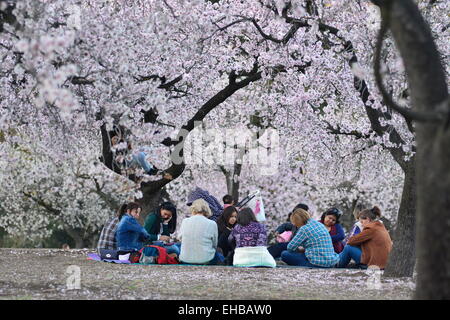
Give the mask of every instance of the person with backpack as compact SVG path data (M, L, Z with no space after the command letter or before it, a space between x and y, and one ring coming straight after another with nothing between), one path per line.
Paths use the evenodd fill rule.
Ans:
M345 232L343 228L339 222L339 219L342 215L342 211L337 208L333 207L326 210L322 215L320 221L326 227L330 234L335 252L338 253L342 252L344 246L343 241L345 237Z
M176 253L178 256L180 253L180 244L168 245L167 244L170 240L170 235L175 232L177 223L177 210L174 204L170 202L164 202L152 213L147 216L144 223L144 229L148 232L150 236L149 241L152 241L157 244L166 248L169 253Z
M360 212L359 217L359 221L361 222L363 229L359 234L355 235L349 239L347 244L339 256L339 267L343 268L347 266L352 258L358 266L359 264L361 267L374 266L384 269L387 263L390 252L392 248L392 241L388 232L382 222L378 220L381 215L381 210L376 205L371 209L366 209Z
M268 247L269 252L275 259L280 258L283 251L287 250L287 246L290 240L293 238L297 231L297 227L290 222L290 218L292 214L296 209L300 208L308 212L309 208L305 203L300 203L295 206L293 210L288 214L287 221L279 226L275 231L275 238L277 239L278 243ZM287 238L283 237L287 236Z
M298 207L292 214L290 218L292 224L298 228L297 232L292 240L288 243L287 250L282 252L281 257L282 261L290 265L312 267L319 267L326 268L335 267L339 261L339 256L334 250L331 238L328 231L324 225L312 218L308 212Z
M221 264L225 261L223 255L217 251L218 235L218 228L216 222L209 219L212 214L208 203L202 199L198 199L193 201L190 207L191 217L185 218L182 222L180 229L181 251L179 259L181 263L196 264L208 264L212 265L217 264Z
M126 208L126 212L121 219L118 225L116 233L116 239L118 247L118 250L124 251L129 250L140 250L143 246L145 241L150 240L150 235L141 225L138 220L140 215L141 210L141 206L134 202L130 202Z
M122 217L126 212L127 204L125 203L120 206L117 212L116 216L108 219L105 224L100 234L99 240L97 246L98 255L103 256L101 251L106 250L117 250L116 231L119 223Z
M233 265L236 266L240 266L253 267L257 266L266 267L276 267L276 263L274 259L267 250L267 233L265 225L258 222L253 212L250 208L246 207L240 210L238 215L237 224L230 233L229 240L234 248Z

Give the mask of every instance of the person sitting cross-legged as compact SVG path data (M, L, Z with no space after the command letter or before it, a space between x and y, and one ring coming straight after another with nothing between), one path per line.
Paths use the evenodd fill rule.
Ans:
M181 241L181 251L179 259L181 263L194 264L209 264L211 265L224 263L224 258L222 254L217 251L218 237L218 228L216 222L208 219L212 214L208 203L202 199L197 199L191 203L190 209L192 216L183 220L181 225L179 237Z
M170 235L175 232L176 227L177 223L177 211L175 205L170 202L164 202L157 208L155 212L149 214L146 218L144 224L144 228L150 235L149 241L153 241L153 244L161 246L165 248L169 254L172 253L180 254L180 243L176 243L172 245L169 245L171 239Z
M350 238L347 244L339 256L340 260L338 266L342 268L347 267L351 260L352 259L363 268L369 266L376 266L381 269L385 268L392 246L392 241L383 223L382 223L376 218L381 217L381 210L376 206L371 209L366 209L360 212L359 219L364 229L358 234Z
M339 222L339 219L342 215L342 211L337 208L333 207L328 209L323 213L321 217L320 222L325 225L330 234L335 252L338 253L342 252L344 245L342 241L345 237L345 233L343 228Z
M227 262L227 264L232 265L233 249L228 240L230 234L233 229L236 225L238 214L238 209L233 206L229 206L224 209L223 213L219 216L216 222L218 227L218 247L222 252Z
M305 203L298 203L294 208L288 215L286 222L277 227L275 231L275 238L277 239L279 235L280 235L286 232L290 232L291 234L290 238L285 241L274 244L268 247L269 253L276 259L281 257L281 253L287 249L288 242L294 237L297 231L297 227L290 222L290 218L292 214L296 209L300 208L308 212L309 208Z
M299 208L294 211L290 218L291 221L298 229L297 233L287 246L287 250L282 252L281 257L282 260L289 265L312 267L322 267L324 268L335 267L339 260L339 255L335 252L329 232L323 224L311 218L308 212Z

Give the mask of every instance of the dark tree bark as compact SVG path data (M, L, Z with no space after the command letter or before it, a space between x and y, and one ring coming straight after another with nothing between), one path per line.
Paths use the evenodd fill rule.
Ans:
M450 110L445 72L443 67L429 27L421 15L416 4L411 0L381 1L372 1L380 7L382 18L382 26L376 50L380 50L384 32L390 29L404 63L411 95L411 99L413 108L405 111L396 105L392 106L410 121L416 120L417 153L416 158L417 200L417 218L416 245L418 260L417 270L418 274L415 298L420 299L450 299L450 235L449 231L450 211L450 138L449 121ZM378 82L380 89L383 92L382 81ZM380 72L375 68L375 73Z
M394 246L384 273L383 277L412 277L416 261L415 238L416 212L416 189L414 163L415 155L408 161L405 160L406 152L400 147L390 147L386 148L402 169L405 175L402 196L398 213L396 228L393 238ZM373 109L368 105L370 92L364 80L354 76L354 84L355 88L359 93L364 106L373 131L380 137L389 132L389 140L393 143L401 145L405 143L395 128L389 125L381 125L380 120L383 118L389 120L393 117L389 112L383 112L378 109ZM359 62L351 42L341 38L345 43L345 50L352 55L349 61L350 66ZM339 30L331 26L324 24L319 25L320 30L329 32L337 36ZM413 135L412 126L408 125L408 127Z
M387 149L405 173L405 183L403 191L401 203L398 214L398 221L394 239L395 244L392 252L392 256L389 262L393 267L388 266L384 276L408 277L412 276L415 262L415 251L414 242L409 241L408 239L414 238L415 222L415 212L414 214L415 202L414 183L415 179L411 164L404 160L406 155L401 147L391 147ZM403 144L403 140L394 127L387 125L381 125L379 119L382 118L389 120L391 116L389 112L383 112L373 109L367 104L370 93L364 80L354 76L354 83L355 89L359 92L373 130L381 137L388 131L390 141L397 144ZM352 55L348 63L351 65L358 62L357 56L352 43L339 35L339 29L319 21L319 31L331 34L338 38L345 46L345 50ZM288 16L289 11L292 7L291 2L287 2L282 12L282 16L286 22L299 27L310 28L307 22ZM311 16L317 16L317 11L315 10L314 1L308 1L305 9ZM261 32L260 27L258 30L264 39L280 43L285 43ZM413 129L408 119L406 118L409 130L413 133ZM405 268L399 268L394 271L395 266L405 266ZM404 250L410 255L403 255ZM285 37L288 42L290 37ZM402 199L404 195L407 199ZM348 133L354 135L354 133Z
M416 221L415 217L416 213L416 185L415 162L414 158L407 163L404 169L405 176L401 200L397 220L397 226L393 235L393 249L390 254L383 276L386 277L411 277L413 274L416 262L415 237L415 229Z

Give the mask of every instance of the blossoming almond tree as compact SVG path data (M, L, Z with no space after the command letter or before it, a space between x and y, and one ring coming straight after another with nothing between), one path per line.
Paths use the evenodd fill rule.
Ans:
M105 167L120 173L114 166L110 138L119 131L135 144L144 144L153 146L152 163L170 174L169 178L145 177L137 186L135 195L144 204L144 212L149 212L161 198L161 191L166 185L172 198L182 200L195 183L204 184L218 196L224 193L226 186L215 181L223 178L216 167L190 166L183 162L186 137L194 128L196 121L240 127L249 125L248 115L258 116L264 126L278 130L282 147L278 174L274 176L254 175L255 166L244 163L239 178L243 192L260 188L268 202L269 214L275 219L284 220L287 212L302 198L311 199L319 211L345 197L350 204L360 197L370 203L382 203L385 212L395 220L399 204L398 225L407 230L395 239L409 256L399 255L402 273L411 275L415 257L404 248L414 247L413 235L415 205L413 164L414 144L413 125L391 111L383 102L371 73L374 40L379 23L376 8L362 1L341 2L291 1L147 1L125 6L121 1L78 1L18 1L15 5L2 0L2 97L0 131L7 133L13 126L21 135L4 135L10 143L27 144L24 136L38 136L49 157L64 162L68 154L77 154L86 168L101 155ZM392 76L391 91L407 101L409 93L400 62L388 39L383 59L395 61L387 70ZM428 13L433 28L438 31L444 23L438 17L441 3L430 6L421 1L422 9ZM97 151L66 142L81 135L85 136L95 145L103 147ZM114 175L98 179L98 183L108 185ZM438 45L445 45L445 39L438 38ZM403 193L399 202L404 171Z

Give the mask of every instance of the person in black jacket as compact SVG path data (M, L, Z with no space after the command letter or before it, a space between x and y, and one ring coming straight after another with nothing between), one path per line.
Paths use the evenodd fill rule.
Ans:
M233 206L228 206L218 218L216 222L218 227L218 248L222 249L223 256L227 258L231 254L232 256L232 248L228 242L228 238L233 228L236 224L237 220L238 212L237 208Z

